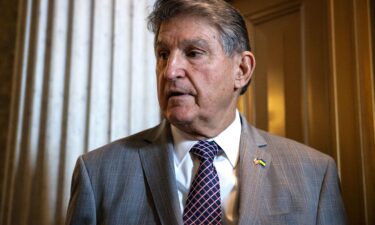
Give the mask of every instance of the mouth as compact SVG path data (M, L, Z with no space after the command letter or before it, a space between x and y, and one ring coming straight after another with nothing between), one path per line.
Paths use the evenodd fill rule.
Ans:
M168 96L169 97L177 97L181 96L190 95L190 94L184 92L176 91L171 91Z
M166 95L168 98L179 97L189 96L193 96L193 93L187 89L179 88L171 88L167 91L167 95Z

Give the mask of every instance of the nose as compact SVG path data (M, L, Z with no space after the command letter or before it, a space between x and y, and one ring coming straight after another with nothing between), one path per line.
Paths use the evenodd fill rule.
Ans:
M175 53L171 53L168 58L164 69L164 75L167 79L174 80L174 79L183 77L185 75L185 71L184 66L185 66L185 62L183 58L178 52L173 52Z

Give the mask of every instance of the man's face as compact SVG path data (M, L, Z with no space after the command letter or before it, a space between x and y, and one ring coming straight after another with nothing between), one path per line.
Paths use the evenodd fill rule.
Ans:
M218 31L203 18L195 17L179 16L161 24L156 42L155 50L157 59L156 73L157 75L158 97L160 107L165 117L173 124L182 130L191 134L205 137L215 135L216 129L223 129L231 123L234 119L238 89L235 83L235 78L239 71L239 66L240 58L239 54L233 54L233 56L227 56L222 47Z

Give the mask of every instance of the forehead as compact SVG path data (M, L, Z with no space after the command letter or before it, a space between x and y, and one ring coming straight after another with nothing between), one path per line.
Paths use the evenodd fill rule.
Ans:
M158 34L156 40L156 45L163 43L176 42L187 40L200 40L208 42L212 44L219 43L219 33L216 27L206 19L202 17L196 17L184 15L182 16L178 16L163 22L160 26Z

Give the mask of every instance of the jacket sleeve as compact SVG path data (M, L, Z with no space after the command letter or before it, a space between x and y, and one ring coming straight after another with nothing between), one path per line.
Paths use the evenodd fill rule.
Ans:
M347 224L347 220L343 202L341 195L340 183L335 163L333 159L329 158L326 170L321 189L319 201L318 205L317 222L318 225L343 225Z
M68 208L67 213L66 221L66 225L96 225L96 212L95 199L94 194L89 176L84 162L81 155L78 159L74 171L72 181L71 190L71 194Z

